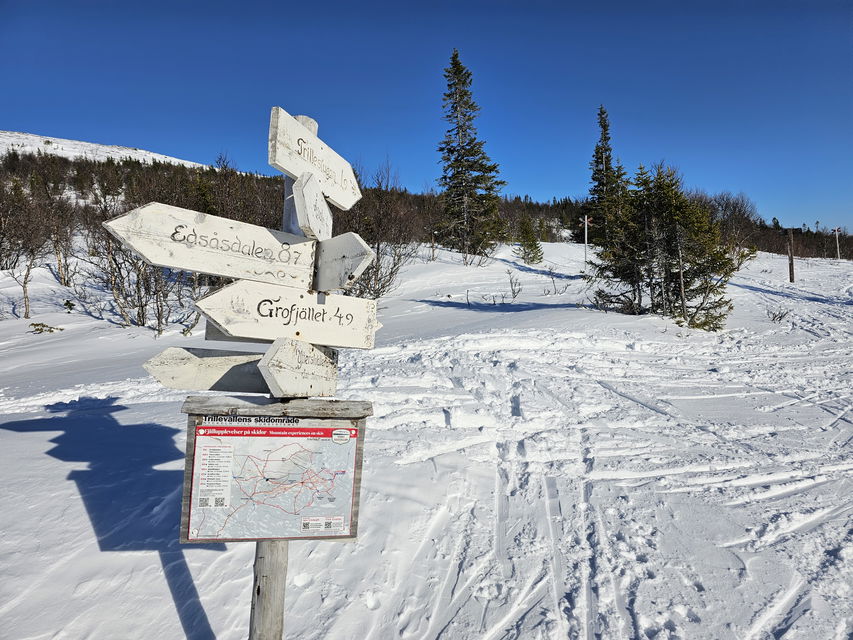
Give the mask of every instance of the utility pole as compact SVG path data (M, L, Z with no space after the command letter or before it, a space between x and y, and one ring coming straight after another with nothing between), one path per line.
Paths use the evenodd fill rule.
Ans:
M837 259L840 260L840 253L839 234L841 230L840 226L835 228L831 230L835 233L836 245L837 255Z

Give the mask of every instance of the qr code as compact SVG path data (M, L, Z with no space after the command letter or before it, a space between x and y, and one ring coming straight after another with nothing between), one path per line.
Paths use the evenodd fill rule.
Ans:
M306 521L303 521L302 524L302 529L305 530L310 529L310 522Z
M326 529L331 529L332 527L332 522L328 520L326 522L325 520L324 527Z
M199 507L209 507L210 505L210 498L206 497L201 497L203 498L199 498Z
M217 507L224 507L225 505L225 498L223 497L216 497L214 506Z

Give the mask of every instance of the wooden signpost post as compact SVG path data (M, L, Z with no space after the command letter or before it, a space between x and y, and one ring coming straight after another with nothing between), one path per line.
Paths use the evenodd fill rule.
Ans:
M110 233L152 265L235 278L235 282L196 301L197 309L208 318L206 339L269 345L265 354L217 349L168 348L143 366L165 386L180 389L270 394L271 398L222 396L189 397L182 409L189 416L181 531L181 542L257 541L249 640L281 640L283 633L284 592L289 539L356 539L365 420L373 412L370 402L308 399L336 394L338 353L330 347L372 348L378 323L376 302L328 292L350 287L376 257L368 245L354 232L332 237L332 215L326 201L347 210L362 196L350 165L317 137L317 123L304 115L294 118L276 106L270 120L269 163L286 174L284 232L153 202L103 224ZM253 473L245 461L265 458L264 473Z

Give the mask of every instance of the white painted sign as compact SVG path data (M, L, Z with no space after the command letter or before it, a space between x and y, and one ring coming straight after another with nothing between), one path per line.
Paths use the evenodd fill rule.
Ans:
M257 366L263 354L222 350L171 347L144 363L143 367L165 387L174 389L191 390L210 390L243 393L269 393L269 389Z
M269 136L269 164L296 180L305 172L313 174L319 181L322 191L332 204L344 210L350 209L362 196L351 166L347 161L330 148L308 129L280 107L272 107Z
M331 238L333 221L332 215L321 190L319 180L310 173L303 173L293 185L293 196L297 221L298 226L306 237L319 240L327 240Z
M122 243L152 265L300 288L310 288L314 269L316 243L308 239L258 226L159 203L153 202L104 223L105 227Z
M337 377L337 352L332 349L312 345L306 342L293 341L287 338L281 338L275 341L258 364L258 368L273 396L278 398L291 397L334 396L336 391Z
M364 271L375 259L375 253L357 233L349 232L327 240L318 241L317 249L316 268L313 288L317 291L327 291L350 287L361 275Z
M373 348L375 332L380 326L377 319L376 301L345 296L310 292L242 280L234 283L197 301L196 307L228 334L245 338L277 339L281 337L335 347Z

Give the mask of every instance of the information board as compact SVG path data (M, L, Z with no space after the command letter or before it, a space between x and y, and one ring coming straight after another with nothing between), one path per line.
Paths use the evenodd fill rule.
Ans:
M195 416L189 426L185 476L189 491L185 491L181 538L185 542L244 541L270 539L304 539L353 538L356 534L364 423L358 420L260 416L215 416Z

